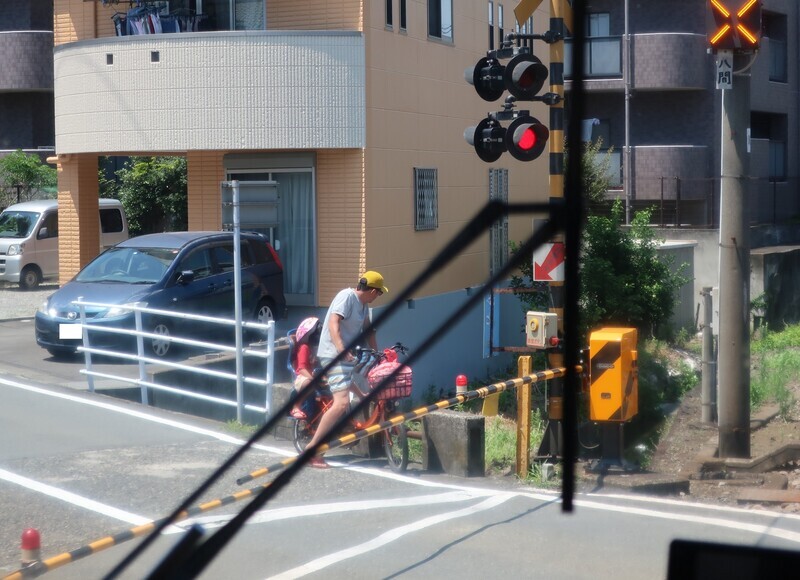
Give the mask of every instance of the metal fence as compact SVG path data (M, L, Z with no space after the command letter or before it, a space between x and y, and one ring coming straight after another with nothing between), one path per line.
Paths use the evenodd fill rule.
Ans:
M719 228L720 198L719 178L684 178L676 176L659 176L655 177L637 177L636 182L635 198L630 201L631 212L647 209L651 210L651 224L666 228ZM750 225L779 225L793 222L800 218L800 200L798 178L789 178L779 181L768 178L753 177L748 180L748 206L746 210ZM612 190L608 194L611 199L605 203L593 205L590 210L597 215L609 215L614 199L618 197L625 201L624 191Z
M274 321L264 324L147 308L133 304L124 306L94 302L76 301L76 305L80 308L80 321L84 346L78 347L85 357L85 368L79 372L87 376L89 391L95 392L94 378L101 378L119 381L139 386L141 390L141 404L149 404L148 388L204 401L211 404L236 407L237 420L241 421L245 409L270 416L271 412L276 343ZM239 349L228 344L197 340L186 337L150 333L143 330L143 315L192 321L223 327L233 327L238 334L245 329L255 330L264 333L264 340ZM232 373L160 358L152 358L145 355L145 341L156 339L217 353L233 353L236 358L236 372ZM235 387L235 392L231 398L218 397L193 391L178 385L164 385L148 380L148 365L155 365L230 381ZM134 312L135 329L101 326L87 323L85 307L116 308ZM122 352L92 347L91 336L95 333L123 334L135 337L136 353ZM93 369L93 355L134 362L138 365L138 377L129 377L122 375L99 372ZM264 389L264 406L245 403L244 398L244 384ZM264 360L264 372L262 376L244 376L244 357Z

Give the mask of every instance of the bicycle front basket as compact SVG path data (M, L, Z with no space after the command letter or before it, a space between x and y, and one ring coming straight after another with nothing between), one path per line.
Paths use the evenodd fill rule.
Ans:
M397 374L385 386L377 395L377 399L397 399L407 397L411 395L412 387L412 370L408 367L401 364L395 361L385 361L375 367L369 372L368 377L371 387L374 388L379 385L382 381L399 367L402 367Z

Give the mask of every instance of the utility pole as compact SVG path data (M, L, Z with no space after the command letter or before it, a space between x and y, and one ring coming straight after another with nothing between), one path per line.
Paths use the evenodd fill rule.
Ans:
M719 456L723 458L750 458L750 361L749 306L750 248L749 226L746 209L749 168L750 74L734 74L732 90L722 90L721 172L719 264L719 427ZM733 56L733 70L743 68L750 56Z
M716 56L716 85L721 91L720 212L719 269L719 358L718 373L719 456L723 458L750 458L750 362L749 295L750 257L749 222L746 211L749 170L750 78L747 72L759 48L762 26L761 2L753 0L707 0L706 18L709 48Z

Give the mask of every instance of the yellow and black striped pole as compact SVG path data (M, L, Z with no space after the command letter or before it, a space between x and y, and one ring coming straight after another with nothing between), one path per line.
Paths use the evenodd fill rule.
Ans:
M550 31L558 35L559 40L550 43L550 91L558 96L557 102L550 106L549 174L549 188L551 203L563 198L564 192L564 39L567 27L571 27L571 9L565 0L551 0L551 15L549 27ZM562 451L561 422L563 418L563 397L564 381L560 379L551 383L548 405L548 423L538 455L553 457L561 457ZM564 293L563 282L549 282L552 307L549 311L557 314L559 333L563 336ZM564 363L563 354L559 351L548 351L548 367L562 367Z
M319 454L354 442L410 420L419 418L432 412L519 387L524 384L531 384L565 376L566 368L546 370L530 375L482 387L448 399L398 415L380 423L333 440L330 444L319 446ZM137 526L114 535L105 537L68 552L63 553L14 572L4 577L4 580L19 580L37 577L55 569L129 540L145 536L151 533L160 525L166 522L166 518ZM172 522L176 523L212 510L221 507L254 497L269 487L270 483L258 486L198 505L181 512ZM238 479L237 484L241 485L259 477L280 471L297 461L298 456L292 456L270 466L255 471Z
M319 453L347 445L408 421L420 418L435 411L444 409L473 400L482 398L518 387L524 384L532 384L545 381L564 376L567 370L563 368L543 370L536 373L486 386L401 414L396 415L380 423L333 440L329 444L320 446ZM238 479L237 483L241 485L254 479L285 468L288 464L285 460L280 463L260 469Z
M5 576L3 580L19 580L38 577L55 569L97 553L130 540L151 534L159 525L166 523L167 517L134 527L119 533L99 539L74 550L40 561ZM182 512L174 519L173 523L182 521L214 509L246 499L251 498L265 490L271 483L267 483L250 489L237 492L228 496L210 501ZM287 465L293 462L297 459L293 457L286 460Z

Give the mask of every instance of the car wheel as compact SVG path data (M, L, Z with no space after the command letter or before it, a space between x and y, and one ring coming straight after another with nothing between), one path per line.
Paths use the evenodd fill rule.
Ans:
M173 348L172 342L168 339L171 335L170 329L166 322L160 321L153 326L152 333L166 338L153 338L151 344L153 354L157 357L165 357Z
M25 290L32 290L39 286L41 279L40 273L37 267L32 265L24 267L20 275L19 287Z
M275 314L274 307L271 301L265 299L260 302L256 309L254 319L256 323L266 324L271 321L275 321Z

